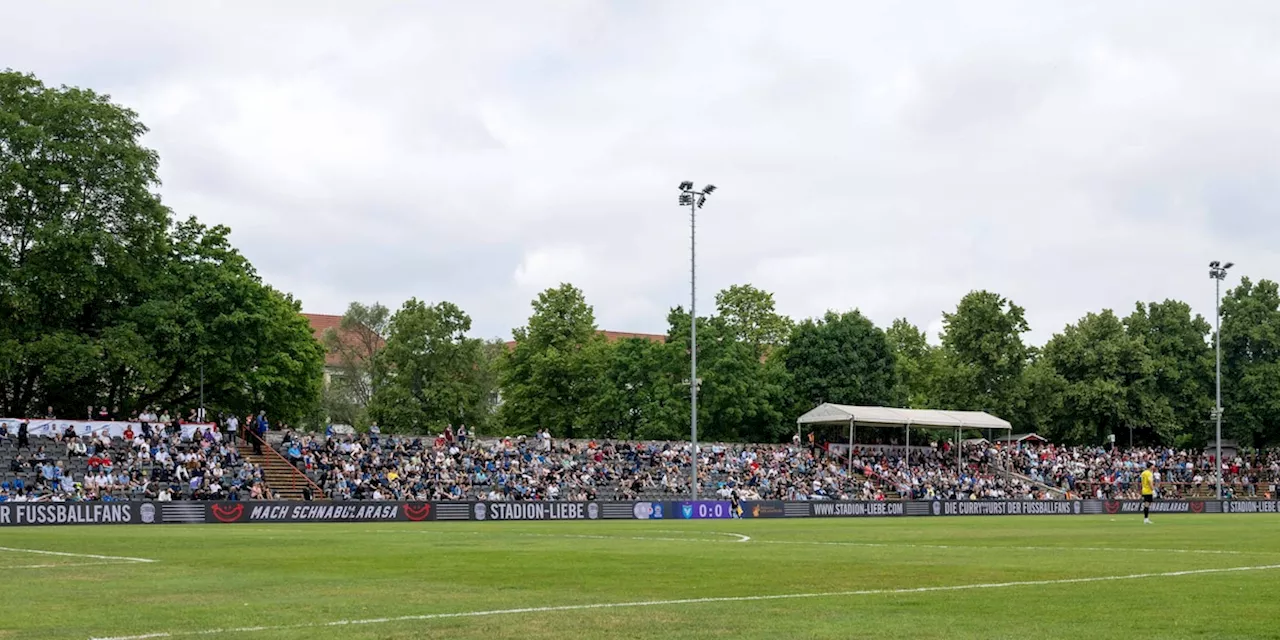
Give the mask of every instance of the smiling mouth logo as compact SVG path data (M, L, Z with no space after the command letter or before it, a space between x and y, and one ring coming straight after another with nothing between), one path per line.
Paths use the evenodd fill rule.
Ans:
M1105 509L1108 514L1113 515L1117 514L1121 508L1121 503L1118 501L1111 500L1113 501L1107 501L1104 506Z
M239 504L229 507L217 504L213 504L211 508L214 517L221 522L228 523L235 522L239 520L243 514L244 508L244 504Z
M412 521L422 521L428 517L431 509L431 504L424 504L418 508L410 504L406 504L404 507L405 516Z
M1202 501L1196 501L1190 503L1189 507L1191 512L1198 514L1204 512L1205 503Z

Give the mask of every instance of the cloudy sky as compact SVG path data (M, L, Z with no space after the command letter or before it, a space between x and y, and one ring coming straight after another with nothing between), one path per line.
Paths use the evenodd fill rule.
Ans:
M302 298L308 312L341 313L349 301L453 300L469 312L480 336L506 336L525 321L535 292L566 280L584 289L602 328L663 333L667 308L688 301L688 214L677 207L677 183L686 179L721 187L699 217L699 306L710 310L716 289L747 282L775 292L781 311L798 317L857 307L882 325L901 315L932 330L965 292L981 288L999 291L1026 308L1037 344L1092 309L1129 310L1136 300L1184 299L1211 316L1214 291L1205 266L1210 259L1234 260L1237 274L1280 279L1280 2L853 2L551 0L499 2L37 2L1 1L0 65L35 73L48 83L92 87L137 110L152 130L147 142L162 154L163 197L179 213L231 226L234 240L269 282Z

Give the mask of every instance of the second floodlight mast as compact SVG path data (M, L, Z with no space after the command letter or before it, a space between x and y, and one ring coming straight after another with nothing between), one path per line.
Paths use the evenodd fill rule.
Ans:
M697 375L696 308L696 211L703 207L708 196L717 189L715 185L709 184L699 191L695 189L693 181L682 181L679 186L680 193L678 205L690 207L690 253L691 257L690 292L691 299L690 308L690 357L691 371L688 383L690 388L691 410L691 500L698 500L698 458L697 419L697 394L700 381Z
M1216 484L1216 491L1217 499L1223 499L1222 477L1223 473L1222 448L1222 434L1221 430L1223 413L1221 387L1221 341L1220 330L1221 308L1221 283L1225 278L1229 269L1234 265L1230 262L1222 263L1218 261L1213 261L1209 263L1210 277L1215 280L1215 307L1216 397L1215 407L1212 413L1216 426L1216 448L1215 463L1217 467L1215 475L1217 479Z

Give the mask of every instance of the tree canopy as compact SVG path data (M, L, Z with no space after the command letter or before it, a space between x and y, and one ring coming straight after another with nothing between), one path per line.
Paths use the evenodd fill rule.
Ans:
M828 311L823 318L805 320L795 326L784 360L793 380L794 398L800 402L792 412L824 402L858 405L888 405L893 403L898 382L895 371L894 352L884 332L857 310L843 313Z
M387 432L423 433L442 430L449 425L476 425L487 420L489 398L482 385L485 374L480 367L483 342L467 335L471 328L471 318L453 303L443 302L430 306L416 299L410 299L391 317L386 345L375 357L373 391L369 406L370 417L383 425Z
M324 356L295 300L263 283L249 262L232 247L227 228L175 217L156 194L159 157L139 141L147 130L135 113L112 103L108 97L84 89L47 87L31 75L0 72L0 414L23 416L51 408L61 416L85 416L90 405L109 407L116 415L129 415L151 406L185 413L200 403L201 380L207 408L242 413L265 408L277 420L297 421L313 409L319 397Z

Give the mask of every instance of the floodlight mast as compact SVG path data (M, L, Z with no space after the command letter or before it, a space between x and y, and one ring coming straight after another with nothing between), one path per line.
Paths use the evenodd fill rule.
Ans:
M693 182L687 180L680 183L679 206L690 206L690 321L690 364L691 372L689 380L691 407L690 419L691 451L691 483L690 492L692 500L697 500L699 483L698 474L697 405L697 396L699 381L697 374L696 307L696 211L704 206L708 195L716 190L715 185L708 184L701 191L694 189Z
M1216 426L1216 450L1215 461L1216 491L1217 499L1223 499L1222 477L1223 473L1222 446L1222 420L1223 414L1221 384L1221 337L1220 333L1221 311L1221 283L1225 279L1227 272L1234 265L1231 261L1224 264L1217 260L1210 262L1210 277L1215 280L1215 344L1216 366L1215 380L1216 384L1216 400L1215 407L1212 413Z

